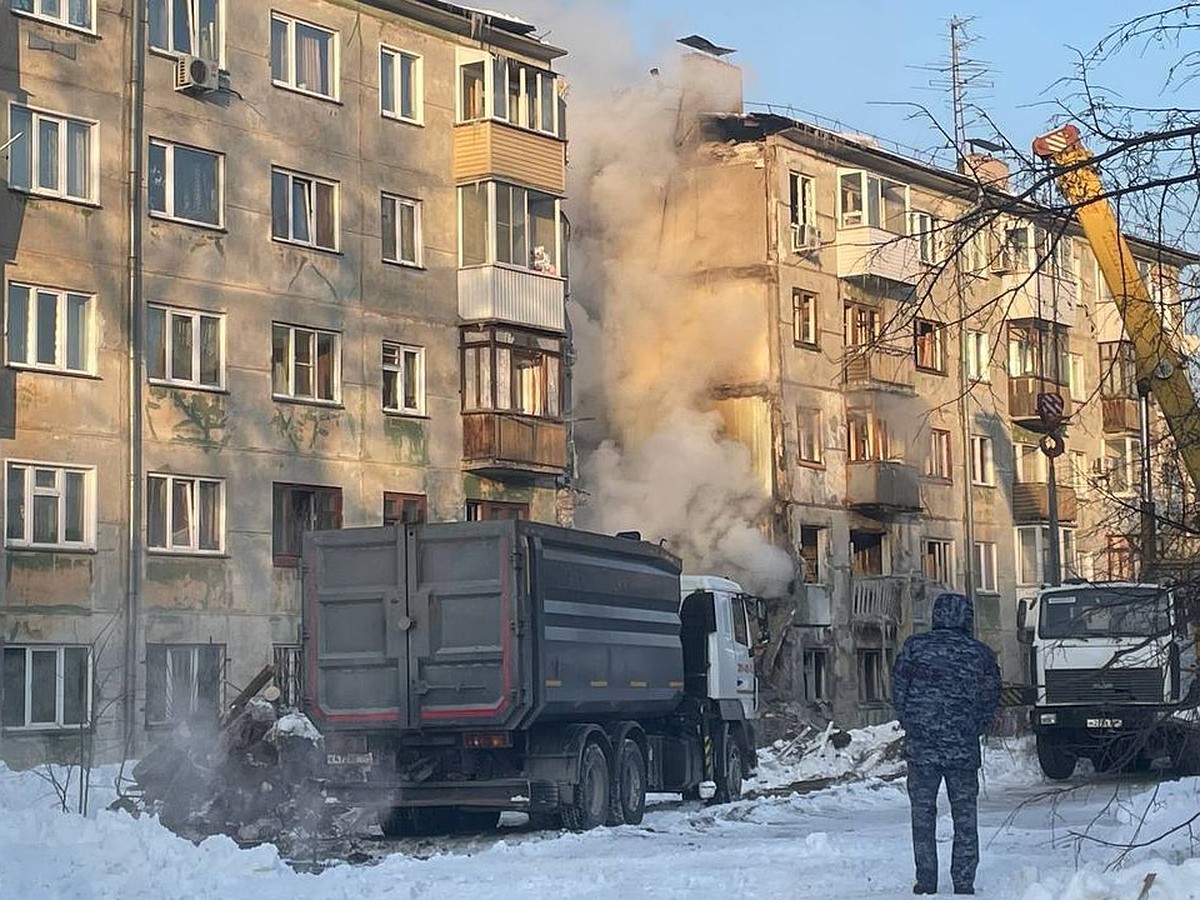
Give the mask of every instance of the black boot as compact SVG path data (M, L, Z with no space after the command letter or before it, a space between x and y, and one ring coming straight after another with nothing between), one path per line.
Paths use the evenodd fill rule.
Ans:
M954 894L959 895L974 895L975 893L973 886L956 886L954 889Z
M937 893L936 885L931 886L922 884L919 882L913 885L912 893L918 895L933 895Z

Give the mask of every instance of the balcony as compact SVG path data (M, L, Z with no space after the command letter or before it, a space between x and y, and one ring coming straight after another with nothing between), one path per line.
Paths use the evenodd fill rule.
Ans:
M1036 319L1056 322L1067 327L1075 327L1078 319L1078 288L1076 282L1055 277L1045 273L1031 273L1022 271L999 272L1001 308L1006 309L1005 317L1012 320Z
M463 413L463 448L464 468L474 472L502 477L516 475L533 479L550 478L565 473L567 460L566 425L559 423L513 413Z
M558 277L528 270L492 265L485 265L458 270L458 314L464 322L501 322L565 334L565 281Z
M856 625L874 625L884 628L894 628L903 622L905 610L909 605L911 592L910 578L897 576L854 576L851 585L851 624Z
M453 144L453 174L457 184L493 179L510 182L559 195L565 192L565 143L556 137L531 131L496 121L476 121L455 126Z
M912 391L914 384L914 361L910 351L886 348L847 348L847 357L842 376L847 389L875 389Z
M1049 489L1047 483L1029 482L1015 482L1012 488L1012 511L1014 524L1034 524L1050 521ZM1060 522L1070 522L1076 520L1077 510L1077 497L1074 488L1059 484L1055 486L1058 506L1058 518Z
M1039 393L1058 393L1063 399L1064 418L1072 414L1072 402L1066 385L1055 385L1036 376L1010 376L1008 380L1009 384L1009 417L1014 420L1038 420L1037 399ZM1036 427L1027 426L1036 431Z
M847 464L846 489L846 499L849 506L874 518L881 518L896 512L920 510L921 506L919 485L916 468L905 463L890 461L860 461Z
M872 226L841 227L837 232L836 249L837 277L854 283L873 293L878 293L900 300L911 300L923 271L918 254L918 245L915 238L897 234Z
M1103 431L1107 433L1123 433L1138 432L1140 428L1140 421L1139 400L1130 397L1102 398L1102 409Z

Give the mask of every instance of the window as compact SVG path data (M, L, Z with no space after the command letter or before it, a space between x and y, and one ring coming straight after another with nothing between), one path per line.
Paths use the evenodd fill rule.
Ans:
M223 223L223 154L152 139L149 146L148 175L148 203L151 214L190 223L220 227Z
M925 539L922 544L922 572L924 577L933 581L940 585L950 588L954 587L956 583L954 564L953 542L949 540L937 539Z
M559 201L553 196L517 186L491 182L466 186L459 189L460 242L460 266L480 265L492 262L524 268L548 275L557 275L560 270L562 244L559 238Z
M849 304L845 307L844 317L844 341L848 347L866 347L874 343L880 335L880 315L878 310L872 307Z
M425 381L424 348L402 345L396 342L384 341L382 353L382 371L383 375L382 404L385 412L415 415L423 415L425 410Z
M1109 492L1116 495L1133 493L1138 490L1141 482L1141 444L1138 437L1109 437L1104 440L1104 468L1107 478L1107 488Z
M839 197L841 227L850 227L866 225L886 230L898 235L908 235L908 187L903 184L862 171L841 173Z
M969 330L966 334L966 367L968 379L978 382L985 383L990 382L990 369L991 357L990 338L989 333Z
M992 593L998 590L997 583L996 543L992 542L974 542L974 579L976 591Z
M820 409L797 408L797 429L798 459L801 464L806 463L820 466L823 462L823 439L822 417Z
M42 18L58 24L90 31L94 31L94 0L11 0L11 9L16 12L22 12L38 18Z
M988 436L978 435L972 435L970 439L971 453L971 474L972 484L979 486L995 486L996 482L992 439Z
M1050 581L1050 530L1048 526L1033 525L1016 528L1017 569L1018 585L1034 585ZM1079 569L1073 529L1060 528L1060 578L1076 574Z
M198 645L146 644L146 725L175 725L194 718L215 722L223 705L221 701L225 649L223 645L211 644Z
M909 224L909 234L916 238L919 262L931 265L939 262L937 250L937 243L938 239L937 230L938 224L936 219L928 213L915 211L910 213Z
M95 201L96 123L33 110L26 107L12 105L10 109L10 136L18 136L8 149L9 167L9 187L35 194L87 202Z
M219 62L223 61L224 31L223 0L149 0L149 29L150 47L168 53L192 55Z
M336 403L340 401L340 334L332 332L274 323L273 327L272 368L272 392L277 397Z
M915 322L915 363L919 369L944 375L946 368L945 335L944 326L940 323L918 318Z
M1004 235L1004 243L1001 251L1000 262L1000 267L1003 271L1012 272L1030 272L1029 231L1028 226L1021 225L1006 229Z
M813 293L793 288L792 295L793 319L793 342L798 346L804 346L815 348L819 346L817 309L817 296Z
M466 505L466 521L525 520L529 519L529 504L523 503L477 500L467 500Z
M93 298L89 295L28 284L10 283L8 287L7 322L7 361L9 365L57 371L86 374L94 371L92 324Z
M1019 483L1043 484L1048 482L1048 459L1037 444L1013 443L1015 460L1014 471L1014 480Z
M381 198L381 228L383 260L418 267L422 265L421 201L385 194Z
M272 169L272 235L275 239L333 251L339 248L339 183L278 169Z
M51 729L88 727L91 721L92 691L91 651L87 646L7 645L3 651L3 714L1 723L4 729Z
M425 495L393 492L383 492L383 525L406 524L418 524L426 521L427 501Z
M381 111L384 116L418 124L423 121L423 57L407 52L386 47L380 47L380 91Z
M458 122L465 122L491 118L517 126L561 137L565 135L565 109L559 94L554 73L500 55L466 54L473 58L463 59L460 52L459 74Z
M1088 457L1085 451L1071 450L1070 455L1070 485L1075 491L1078 498L1083 498L1087 495L1089 484Z
M898 457L903 450L894 444L885 422L868 409L853 408L847 410L848 452L850 462L881 461Z
M221 388L224 383L224 316L189 310L151 305L147 310L146 325L146 359L147 375L150 381L201 388Z
M1051 384L1062 385L1069 374L1070 366L1066 348L1067 336L1065 328L1046 322L1041 324L1023 325L1010 324L1008 328L1009 350L1009 377L1036 377Z
M1106 539L1106 559L1108 578L1112 580L1125 581L1136 581L1138 577L1138 555L1136 549L1138 540L1130 536L1110 534Z
M966 236L962 250L962 268L965 273L986 278L990 269L990 243L988 231L983 230L976 230Z
M462 392L464 412L488 410L506 411L545 418L558 419L561 415L561 340L556 338L519 334L500 328L463 332Z
M1099 352L1101 387L1101 397L1105 399L1125 399L1138 397L1137 387L1136 368L1132 342L1128 341L1117 341L1099 343Z
M821 561L822 545L821 527L801 525L801 544L800 553L803 564L803 582L808 583L822 583Z
M341 488L277 483L273 487L273 549L274 565L278 567L293 567L298 565L303 549L303 535L309 531L332 530L342 528L342 493Z
M1067 353L1067 375L1069 396L1076 402L1085 402L1087 397L1084 374L1083 357L1077 353Z
M938 429L930 429L930 448L925 467L925 476L948 480L952 479L952 464L951 435L949 431Z
M828 686L828 660L827 651L822 649L803 650L802 662L804 699L809 702L820 702L829 699Z
M798 252L811 249L811 243L809 239L816 227L815 194L815 183L813 178L794 172L789 172L789 219L792 250Z
M298 644L274 644L273 649L273 683L280 692L280 705L285 708L298 708L302 700L303 666L302 647Z
M887 701L888 696L888 681L891 663L891 653L878 649L859 649L857 653L858 685L859 701L871 703Z
M223 548L224 516L224 484L221 480L160 474L147 475L147 545L153 549L187 552L220 552Z
M6 540L9 547L17 548L74 550L89 549L94 545L95 523L95 470L91 468L54 466L36 463L9 462L6 467Z
M850 529L851 574L855 576L884 575L886 535L878 532Z
M336 32L273 12L271 16L271 68L273 81L276 85L331 99L338 100L339 84L339 54L338 37Z

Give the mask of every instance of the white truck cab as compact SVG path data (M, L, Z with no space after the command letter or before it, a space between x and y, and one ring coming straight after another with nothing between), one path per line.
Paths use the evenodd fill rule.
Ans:
M741 704L745 719L756 719L758 711L758 689L752 648L758 639L760 617L757 599L745 593L739 584L727 578L709 575L683 575L681 579L681 600L698 591L711 594L714 598L715 630L708 635L708 683L707 696L714 701L735 701Z

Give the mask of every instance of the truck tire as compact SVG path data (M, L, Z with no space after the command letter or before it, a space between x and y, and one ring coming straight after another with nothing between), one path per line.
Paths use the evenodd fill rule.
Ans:
M627 824L632 825L640 824L644 816L646 800L646 766L644 756L638 744L634 740L625 739L620 746L617 758L615 791L608 824L613 825Z
M740 799L742 794L744 766L738 732L734 727L727 725L723 730L722 745L716 775L716 792L711 802L721 804Z
M586 831L604 824L609 813L610 801L610 781L608 760L602 747L594 742L589 742L584 749L580 766L579 781L575 786L571 802L562 809L562 818L565 828L574 831Z
M1073 775L1076 765L1076 758L1064 749L1058 741L1042 735L1037 735L1036 740L1037 754L1040 766L1045 776L1049 779L1059 781L1068 779Z

